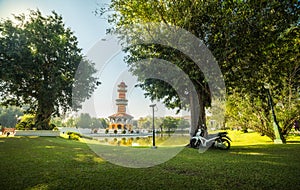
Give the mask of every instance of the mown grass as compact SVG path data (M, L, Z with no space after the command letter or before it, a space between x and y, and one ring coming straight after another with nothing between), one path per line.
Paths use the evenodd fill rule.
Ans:
M292 136L287 144L279 145L274 145L266 138L254 133L243 134L238 132L229 133L234 141L230 151L210 150L200 154L196 149L185 148L176 156L170 160L164 163L153 167L137 169L118 166L110 163L97 156L85 143L62 138L40 137L0 137L0 189L300 189L300 136Z

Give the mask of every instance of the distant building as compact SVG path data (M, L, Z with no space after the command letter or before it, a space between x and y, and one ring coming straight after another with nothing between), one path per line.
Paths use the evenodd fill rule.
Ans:
M118 130L118 129L125 130L131 130L132 128L132 122L133 116L130 115L126 113L126 107L128 103L128 100L126 99L127 85L123 82L121 82L118 86L118 99L116 99L116 104L118 108L116 113L110 116L109 117L110 122L109 127L109 129Z

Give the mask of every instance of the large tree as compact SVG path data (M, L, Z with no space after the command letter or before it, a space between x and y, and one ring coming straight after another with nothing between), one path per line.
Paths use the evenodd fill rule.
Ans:
M166 129L167 129L168 132L171 132L171 130L174 131L177 129L180 119L168 116L167 116L163 118L162 127Z
M14 20L7 19L0 22L0 100L2 105L14 105L18 106L25 105L30 105L27 111L35 114L35 121L37 129L49 129L49 123L52 115L57 115L70 109L80 107L80 103L90 96L94 89L96 84L96 78L92 76L96 71L93 64L84 58L78 45L77 39L74 35L70 28L65 27L62 17L53 11L51 15L47 16L43 16L39 10L31 10L29 15L14 15Z
M242 126L240 127L250 128L265 134L273 140L275 137L273 129L273 121L270 110L270 105L266 96L268 93L264 86L263 81L269 81L272 85L270 90L273 101L276 116L280 129L283 141L292 128L295 121L300 119L300 64L299 60L300 38L300 30L299 26L292 26L279 35L277 40L273 42L267 51L269 51L267 59L268 63L265 68L257 67L256 71L267 76L265 77L257 78L257 82L252 84L257 88L246 93L242 91L237 90L233 92L228 96L227 109L227 117L229 125Z
M112 0L110 7L113 11L108 20L116 25L111 31L118 30L129 24L146 24L150 22L157 22L172 26L178 26L188 31L203 41L217 60L224 76L228 95L239 91L239 95L247 96L252 103L258 99L263 102L257 112L264 111L264 115L270 119L270 109L267 103L267 92L263 87L265 83L270 84L275 105L283 94L281 90L283 86L288 86L286 82L288 75L293 84L298 84L299 63L298 38L291 33L287 35L291 27L295 33L299 27L299 1L264 1L246 0L242 1L236 0L223 1L215 0L208 1L190 0L164 0L160 1L152 0ZM139 76L144 67L138 60L149 57L157 57L171 62L183 70L190 78L196 88L199 99L199 106L195 108L201 113L198 125L205 124L205 113L204 108L211 105L211 95L205 78L202 72L196 67L195 63L180 52L173 49L155 44L148 45L135 45L126 49L129 55L126 60L132 71L142 79L141 87L147 91L147 95L153 98L163 99L167 106L180 108L194 108L192 100L184 107L172 87L162 81L152 79L144 80L143 76ZM136 33L118 32L122 38ZM299 85L290 85L287 89L294 89L289 92L295 91ZM274 135L273 130L268 136L273 139ZM272 120L268 120L263 127L269 124ZM289 121L296 119L290 116Z
M259 3L254 1L247 1L246 3L240 4L236 14L235 22L228 32L224 33L226 41L223 52L217 52L216 56L222 58L218 61L220 62L227 80L229 98L227 114L229 121L255 130L265 134L272 139L276 139L275 138L271 108L268 102L268 90L263 86L269 86L279 129L283 141L292 127L295 120L299 119L300 114L299 90L300 73L299 51L300 47L299 24L300 3L297 1L286 1L282 2L274 1L263 1ZM221 37L216 41L223 41Z
M147 92L145 95L153 100L156 99L162 100L165 105L169 108L181 110L182 109L190 109L192 118L192 125L191 135L193 135L198 128L206 124L205 108L210 106L211 102L211 95L208 84L203 73L195 62L187 55L174 47L169 47L164 44L155 43L149 44L141 44L137 43L130 46L124 50L130 55L125 59L129 66L132 73L137 76L140 82L139 86ZM143 36L144 31L138 31L143 34L140 37L135 27L131 32L131 25L138 23L147 26L150 22L162 23L167 26L180 26L179 23L171 23L174 21L179 21L183 18L180 12L176 8L190 8L186 2L176 1L149 1L143 0L141 1L112 1L111 8L117 12L110 17L111 22L116 23L116 27L110 31L117 32L122 38L137 39ZM172 70L175 67L165 67L154 62L164 60L175 65L188 76L188 80L179 75L175 76L176 69ZM159 73L165 77L162 79L148 77L148 73ZM139 61L145 59L152 59L156 57L151 64ZM154 37L156 29L154 25L153 31L148 31L150 37ZM168 32L158 34L158 38L163 37L164 35L168 36ZM163 79L172 78L173 84ZM192 44L198 47L200 44ZM190 82L192 83L192 90Z

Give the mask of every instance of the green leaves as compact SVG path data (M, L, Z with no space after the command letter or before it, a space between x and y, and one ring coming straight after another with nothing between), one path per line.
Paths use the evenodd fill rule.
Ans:
M70 28L65 28L62 17L53 11L51 15L44 17L39 10L31 10L29 15L25 16L24 14L14 17L15 21L9 20L5 20L0 23L0 76L1 104L7 105L16 104L26 104L31 105L29 109L37 115L38 124L41 123L42 127L48 128L50 118L52 114L58 115L62 111L64 112L72 108L72 89L74 85L74 78L80 62L86 69L85 80L80 81L80 83L88 93L82 95L79 101L83 101L91 95L91 91L95 90L95 80L97 79L92 76L96 71L92 63L84 59L81 53L81 49L77 47L78 43ZM78 100L77 105L73 108L78 108L80 103Z
M168 117L163 118L162 124L163 128L167 129L169 133L171 130L171 128L174 132L178 126L180 119L171 117L170 116L166 116Z
M299 105L299 101L291 101L299 97L299 79L300 73L299 68L299 22L300 4L298 0L280 2L276 1L220 1L216 0L208 1L195 1L191 0L173 1L166 1L144 0L140 1L132 0L113 0L108 10L114 10L114 14L109 15L109 21L116 26L109 31L115 31L127 25L138 23L160 22L172 26L183 28L202 40L204 44L208 47L218 62L224 76L228 95L237 93L242 97L247 97L247 101L243 100L241 104L247 103L244 111L249 118L267 116L269 111L259 101L265 101L266 94L263 84L268 82L272 87L272 95L275 103L284 102L284 106ZM165 104L172 108L180 108L189 107L181 103L173 90L161 81L153 80L144 80L139 71L144 69L145 65L136 64L137 60L152 57L167 60L182 69L192 80L201 98L199 102L206 107L211 105L211 96L207 84L207 80L199 69L195 69L195 64L181 53L170 48L156 45L142 46L129 47L126 51L129 55L126 60L132 72L140 78L141 86L147 92L147 96L164 100ZM251 123L252 128L260 125L267 128L271 122L260 119L260 124L249 122L253 120L242 121L246 124ZM130 33L131 28L126 28L119 35L122 40ZM142 31L134 31L133 35ZM293 119L291 113L288 118ZM300 115L299 111L294 115Z

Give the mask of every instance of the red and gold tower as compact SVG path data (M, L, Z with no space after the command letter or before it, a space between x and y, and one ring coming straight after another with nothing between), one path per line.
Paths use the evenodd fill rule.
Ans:
M127 130L131 130L132 125L132 121L133 117L130 115L126 113L126 107L128 104L128 100L126 99L127 85L123 82L121 82L118 86L118 97L116 100L117 109L117 113L110 116L109 115L110 122L109 129L118 130L118 129Z

